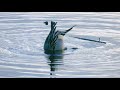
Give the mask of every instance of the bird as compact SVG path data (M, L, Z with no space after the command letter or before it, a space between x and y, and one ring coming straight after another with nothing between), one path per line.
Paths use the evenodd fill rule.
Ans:
M57 22L55 22L51 21L51 30L48 35L45 41L44 46L44 50L47 51L57 51L55 50L60 51L65 49L63 39L64 41L64 37L68 31L69 32L72 28L73 30L73 27L77 26L75 25L69 29L64 31L62 31L56 30L56 26Z

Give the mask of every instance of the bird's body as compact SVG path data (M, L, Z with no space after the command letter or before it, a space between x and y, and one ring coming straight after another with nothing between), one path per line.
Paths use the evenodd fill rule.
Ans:
M55 34L51 35L53 34L49 34L44 44L44 50L60 50L64 49L63 36L63 34L62 36L60 31L58 31L54 33L56 34L54 35Z
M65 49L63 39L65 34L73 28L74 26L71 28L67 30L63 31L59 31L57 30L56 32L56 25L55 27L56 23L51 21L51 30L45 41L44 46L44 50L47 51L61 51Z
M64 50L64 44L63 39L64 39L62 35L58 35L58 37L56 41L55 48L55 50Z

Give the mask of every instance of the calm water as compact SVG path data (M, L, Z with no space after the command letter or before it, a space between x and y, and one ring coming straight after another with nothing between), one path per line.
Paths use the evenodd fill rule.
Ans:
M45 78L91 78L116 77L120 77L120 12L0 12L0 77L14 78L15 77L24 77ZM69 33L68 32L64 38L64 42L67 49L63 54L64 55L52 56L46 55L43 48L44 42L50 30L50 26L51 25L47 26L42 22L47 21L52 21L50 20L58 22L57 25L57 29L60 30L64 30L68 29L74 25L78 25L74 28ZM75 37L85 38L97 40L101 37L101 41L103 41L107 42L106 44L94 42L87 41L76 38Z

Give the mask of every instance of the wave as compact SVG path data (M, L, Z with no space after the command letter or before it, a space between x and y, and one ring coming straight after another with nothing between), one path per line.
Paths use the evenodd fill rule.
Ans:
M0 48L0 56L9 56L13 55L13 53L6 49Z

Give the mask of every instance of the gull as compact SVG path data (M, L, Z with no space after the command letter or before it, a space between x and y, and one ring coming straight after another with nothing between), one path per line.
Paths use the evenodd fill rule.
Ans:
M56 26L57 22L55 22L51 21L51 30L48 35L45 41L44 46L44 50L47 51L58 51L65 50L64 44L63 39L64 41L64 37L68 31L69 32L72 28L73 30L73 28L75 25L69 29L64 31L60 31L56 30ZM48 25L48 22L47 21L43 23L47 24L45 25Z

